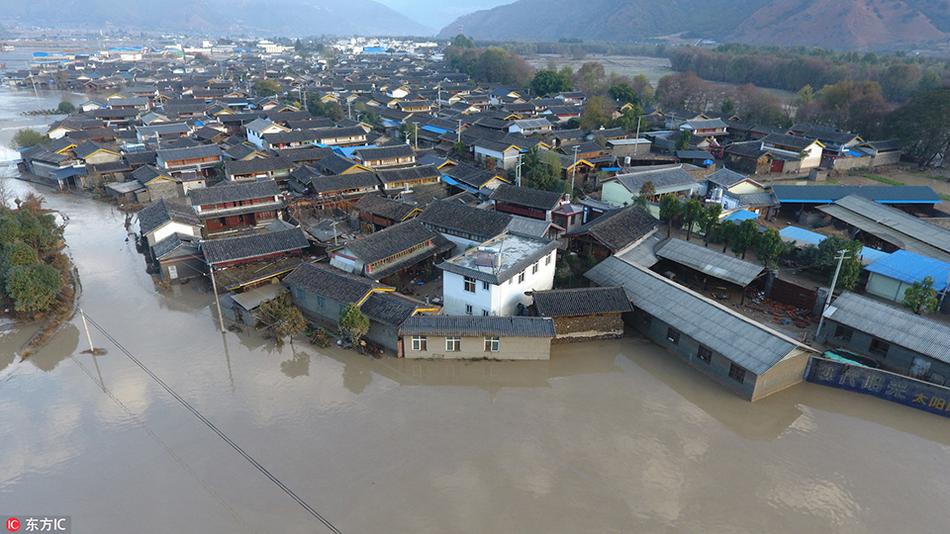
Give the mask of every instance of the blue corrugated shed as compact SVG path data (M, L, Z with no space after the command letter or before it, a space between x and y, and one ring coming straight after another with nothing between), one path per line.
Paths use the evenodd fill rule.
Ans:
M935 290L942 291L947 285L948 277L950 277L950 264L942 261L903 250L899 250L871 264L866 269L870 272L875 273L910 284L920 281L929 276L933 279Z
M333 151L342 156L346 158L352 159L353 153L357 150L371 148L377 148L377 145L367 144L368 145L346 147L334 146L332 148Z
M423 125L420 129L439 135L443 135L449 132L449 130L432 125Z
M792 226L788 226L779 231L780 236L787 241L792 241L801 245L809 245L818 246L827 236L798 227ZM889 256L889 253L868 247L862 247L862 263L866 264L871 264Z
M754 212L744 209L740 209L730 214L723 219L723 222L728 221L736 223L740 223L746 220L754 220L758 218L758 214Z
M934 190L927 186L890 186L856 185L852 186L842 185L774 185L772 190L776 198L782 203L823 204L829 204L849 195L858 195L883 204L935 204L941 202L940 198Z

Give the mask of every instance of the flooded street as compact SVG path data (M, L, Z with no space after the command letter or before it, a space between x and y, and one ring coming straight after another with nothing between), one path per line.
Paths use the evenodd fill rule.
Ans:
M373 360L352 352L289 344L279 349L251 332L222 334L217 330L209 290L198 282L166 292L156 289L123 226L124 215L110 205L42 189L49 206L69 215L66 238L84 284L81 305L97 324L266 469L343 533L493 532L914 532L946 532L950 521L945 499L950 492L950 427L948 420L872 398L804 383L753 405L736 397L640 338L557 347L548 362L488 362ZM101 333L93 329L93 342L109 352L97 358L89 355L78 317L37 354L22 362L13 353L30 334L25 327L0 334L0 514L71 515L74 532L325 532L325 527L157 384ZM4 184L21 194L34 186L5 177ZM4 97L0 92L0 122L11 127Z

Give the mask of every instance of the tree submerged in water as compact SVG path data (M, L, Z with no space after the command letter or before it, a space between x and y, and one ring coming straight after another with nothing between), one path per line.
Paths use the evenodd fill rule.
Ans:
M305 319L300 311L293 303L289 293L285 293L261 304L259 308L259 327L273 335L278 345L282 345L285 338L299 335L305 331L307 324Z
M11 142L11 147L15 149L28 148L40 144L49 140L48 136L30 128L24 128L19 130L15 133Z

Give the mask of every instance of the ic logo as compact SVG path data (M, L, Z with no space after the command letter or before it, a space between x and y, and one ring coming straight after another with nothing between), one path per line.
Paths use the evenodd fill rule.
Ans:
M6 527L9 532L18 532L20 528L20 520L14 517L11 517L6 520Z

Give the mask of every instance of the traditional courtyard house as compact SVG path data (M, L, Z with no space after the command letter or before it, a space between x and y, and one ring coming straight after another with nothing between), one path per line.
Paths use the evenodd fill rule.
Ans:
M259 149L264 149L265 145L264 136L271 135L289 132L290 129L275 123L269 119L259 117L244 125L245 132L247 141L254 145Z
M399 329L409 318L425 314L432 314L440 312L439 308L394 292L373 292L363 303L360 307L361 312L370 320L370 328L364 338L370 342L398 356L400 351L399 334Z
M889 165L893 165L899 163L903 153L902 144L899 140L892 139L890 140L884 140L863 142L854 148L854 149L867 155L870 159L869 166L874 167Z
M314 204L326 207L331 207L335 206L344 207L350 203L356 201L365 195L377 192L379 188L379 182L375 174L371 172L363 172L341 175L334 175L326 176L311 172L309 179L309 189L312 194ZM308 168L303 168L293 172L299 174Z
M159 168L174 175L186 172L193 172L205 176L209 176L213 168L219 166L223 160L221 151L217 145L197 145L199 146L158 150L156 154L156 163Z
M873 262L864 269L870 273L864 290L869 294L901 304L904 300L906 291L916 283L923 283L926 278L930 277L934 289L940 294L942 307L946 310L950 310L950 298L945 298L950 282L950 263L927 257L904 250L898 250Z
M325 264L302 263L292 272L283 279L283 284L289 288L294 303L311 322L336 330L342 313L346 306L350 304L361 306L375 293L394 292L394 288L388 287L362 276L350 274Z
M456 254L500 235L505 232L512 219L511 215L472 207L461 203L444 200L431 202L419 216L419 220L428 227L440 233L448 239L456 244Z
M545 118L533 118L529 119L514 120L508 127L508 132L512 134L520 134L525 136L546 134L552 131L553 125Z
M428 185L439 183L441 178L441 172L433 166L428 165L424 166L419 166L380 170L376 171L376 175L382 184L384 192L388 194L396 194L402 191L410 191L415 188Z
M129 97L115 96L113 97L109 97L105 102L109 109L115 109L136 110L142 112L148 111L150 108L150 102L147 98L137 97Z
M151 255L157 265L159 278L164 282L169 284L180 283L206 275L207 269L204 257L201 253L197 238L190 237L182 234L173 234L157 242L151 249Z
M316 130L301 130L299 131L287 131L263 134L261 144L263 149L276 150L300 148L313 146L319 143L321 138Z
M160 123L147 126L135 126L136 136L139 143L156 143L160 146L161 141L188 137L194 132L194 128L186 122L176 122L174 123Z
M415 153L410 145L402 144L390 146L363 148L358 149L353 152L354 158L363 165L372 169L382 169L386 168L411 166L416 164L416 158Z
M694 368L748 400L755 401L801 382L810 356L818 352L781 333L742 315L727 307L645 268L626 262L618 257L610 257L594 267L585 276L601 287L622 286L634 307L634 324L640 332Z
M483 138L475 141L473 145L475 160L480 163L489 166L489 168L500 168L506 170L513 169L517 164L520 156L522 152L522 148L515 144L510 143L506 141L498 141L493 139Z
M548 221L552 221L552 212L566 202L562 193L541 190L524 187L518 187L502 184L492 193L491 198L494 202L494 209L500 212Z
M950 262L950 230L932 223L920 219L901 210L878 203L858 195L849 195L830 204L818 207L818 210L833 218L837 226L848 229L850 234L866 245L888 252L901 249L940 260Z
M77 161L71 151L76 148L77 144L68 138L62 138L26 148L20 150L20 157L24 166L28 172L38 177L56 180L62 189L78 186L73 177L79 174L79 169L84 170L83 165Z
M269 158L258 158L242 161L229 161L225 163L225 175L228 181L241 182L273 179L280 185L285 185L292 171L296 167L294 163L284 158L278 156Z
M530 302L525 292L546 290L553 288L557 242L539 238L509 233L505 233L466 251L438 265L443 271L443 302L445 313L453 315L499 315L504 316L520 314Z
M704 137L724 137L728 135L728 124L719 117L707 119L691 119L682 123L677 127L682 131L689 131L693 136Z
M400 111L410 113L429 113L433 108L433 102L426 100L404 100L397 103L397 106Z
M856 134L835 128L810 124L794 124L787 132L788 135L813 139L816 139L822 143L823 147L823 157L829 162L839 157L847 156L850 150L864 141Z
M455 246L440 234L426 227L416 220L411 220L396 224L374 233L349 241L341 248L330 252L331 265L347 272L358 274L401 288L406 286L413 279L431 272L434 264L444 259Z
M467 164L460 164L452 166L444 166L439 170L443 173L442 181L455 191L472 193L473 194L487 196L501 185L511 183L504 173L494 172Z
M544 290L531 292L533 302L528 309L533 316L553 318L555 324L556 340L573 341L596 339L619 338L624 335L624 324L622 314L632 311L632 307L622 287L600 287Z
M364 231L371 232L392 226L418 216L422 211L418 207L402 202L384 197L378 194L368 194L361 197L354 206Z
M253 227L271 222L281 217L280 213L284 206L277 184L272 180L256 182L225 184L191 190L188 196L208 235L234 231Z
M372 170L350 159L336 153L332 153L322 158L314 164L314 167L324 174L331 175L341 175L368 172Z
M89 115L93 118L100 120L107 126L119 128L127 128L133 124L137 119L140 113L137 109L113 109L105 108L91 111Z
M230 268L249 263L263 261L273 261L286 256L300 256L310 243L301 229L297 228L287 228L280 230L207 240L202 241L200 245L208 266L217 270Z
M596 259L602 259L614 254L621 253L653 235L657 230L658 221L644 209L636 205L632 205L622 209L602 215L568 233L571 250Z
M680 165L660 168L639 170L629 173L614 176L602 184L601 200L615 206L625 206L632 205L636 197L640 196L645 184L650 183L655 193L649 196L648 201L656 201L660 196L671 194L682 197L689 197L699 190L700 184Z
M942 385L950 384L950 325L915 314L905 308L900 308L849 292L844 292L834 300L824 313L824 323L821 331L817 333L818 339L829 345L841 347L872 358L884 369Z
M164 199L160 199L139 211L136 215L139 227L139 234L142 244L150 248L160 241L174 235L179 235L189 240L198 240L201 235L201 225L199 219L191 207Z
M406 319L399 329L400 341L399 355L413 359L478 359L501 360L550 360L550 343L555 334L553 321L549 318L531 317L499 317L435 315L418 315Z
M146 189L147 194L145 196L153 202L162 199L171 199L180 198L186 194L182 191L181 182L173 177L168 173L162 172L150 165L144 165L132 172L131 178Z
M100 164L117 162L122 159L121 153L116 149L110 147L104 146L92 141L85 141L78 144L73 150L74 156L85 164Z
M309 131L314 133L317 137L316 144L324 146L338 146L342 147L359 146L367 144L368 139L366 130L359 126L346 126L348 127L330 128L323 128Z

